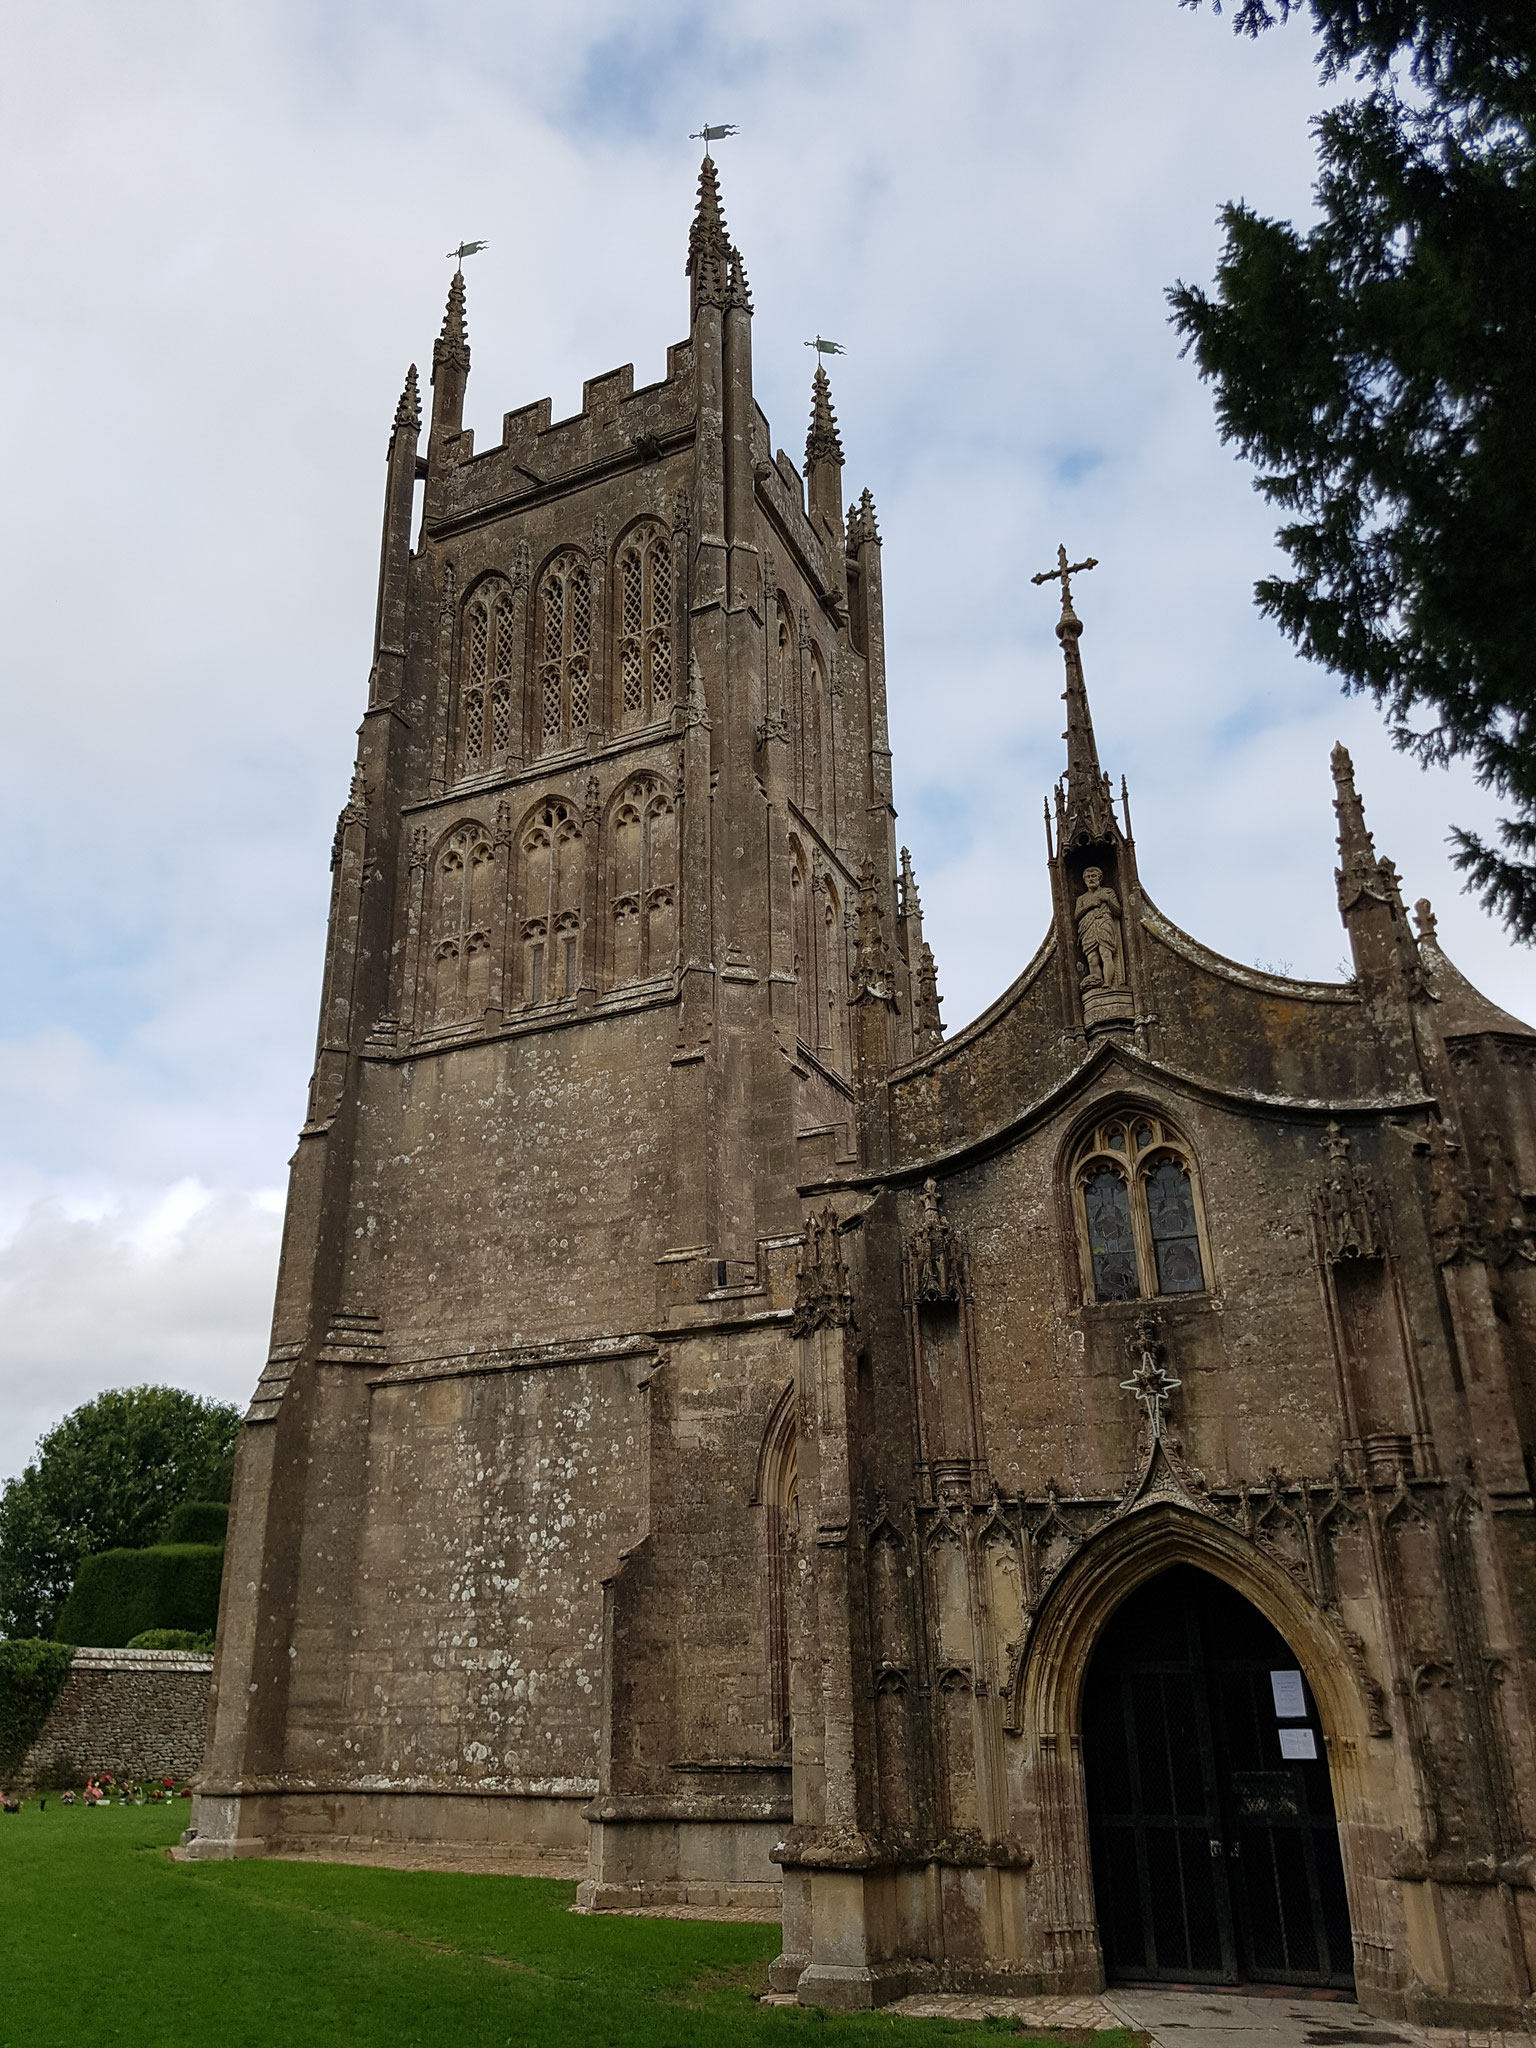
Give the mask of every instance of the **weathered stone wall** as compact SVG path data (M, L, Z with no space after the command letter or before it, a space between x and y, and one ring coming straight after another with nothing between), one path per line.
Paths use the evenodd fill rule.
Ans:
M92 1772L111 1772L116 1778L193 1778L202 1766L212 1656L179 1651L84 1648L75 1651L71 1669L43 1728L17 1774L24 1785L79 1784Z

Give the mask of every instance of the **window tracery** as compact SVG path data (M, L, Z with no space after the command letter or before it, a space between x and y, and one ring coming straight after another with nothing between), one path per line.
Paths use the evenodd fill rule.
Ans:
M518 670L517 651L518 634L515 602L509 593L501 597L496 606L495 623L495 647L491 687L491 751L493 764L501 764L515 749L514 694Z
M803 794L803 737L801 727L801 706L792 615L787 599L780 593L776 607L777 702L787 721L790 740L791 790L798 801Z
M825 786L827 756L826 733L830 718L830 703L824 659L819 648L813 644L809 654L804 743L805 755L803 803L825 821L829 815Z
M593 603L591 575L585 557L573 548L557 556L547 567L540 582L536 611L537 633L536 672L538 751L548 753L583 744L590 720Z
M469 823L455 829L440 848L434 865L431 934L431 983L428 1011L431 1027L443 1027L484 1015L490 996L491 935L495 904L495 857L491 835L479 824Z
M1084 1285L1090 1299L1102 1302L1203 1292L1209 1284L1209 1256L1200 1204L1197 1171L1189 1145L1166 1119L1140 1111L1117 1114L1098 1123L1080 1139L1072 1161L1072 1193L1080 1240Z
M824 937L823 950L825 993L824 1001L825 1017L823 1040L829 1062L838 1073L848 1073L848 947L844 912L835 883L829 877L825 879Z
M798 843L791 840L791 897L794 956L793 969L796 979L798 1037L803 1044L814 1047L817 1042L817 997L816 956L809 870Z
M521 882L520 894L521 1000L526 1008L573 998L580 985L583 939L581 913L585 848L581 823L571 804L551 800L538 807L520 836Z
M516 745L515 699L519 669L516 606L512 592L483 588L469 600L464 616L454 773L460 778L477 775L506 764Z
M813 864L796 837L790 836L791 925L796 986L796 1024L799 1041L839 1073L846 1075L850 1070L848 942L845 913L838 884L819 858Z
M673 700L673 568L670 538L659 525L646 524L631 530L619 546L616 585L618 627L619 725L626 728L647 724L665 715Z
M677 851L675 802L655 776L640 776L627 785L614 811L611 830L612 932L609 985L618 986L669 972L675 961L677 928Z

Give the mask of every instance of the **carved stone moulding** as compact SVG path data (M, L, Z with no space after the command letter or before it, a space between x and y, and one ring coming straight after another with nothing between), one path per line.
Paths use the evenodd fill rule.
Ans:
M1407 1433L1376 1433L1361 1439L1360 1450L1367 1481L1371 1486L1394 1485L1400 1477L1415 1477L1415 1470L1412 1439Z
M933 1459L930 1466L935 1495L942 1501L955 1501L967 1499L972 1495L977 1471L975 1463L969 1458L946 1458Z
M1083 993L1083 1011L1085 1024L1090 1028L1115 1023L1129 1023L1134 1021L1135 1010L1133 994L1128 988L1108 989L1091 989Z

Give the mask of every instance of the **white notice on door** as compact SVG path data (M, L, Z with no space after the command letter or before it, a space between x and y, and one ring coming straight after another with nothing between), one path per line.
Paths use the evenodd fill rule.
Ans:
M1316 1736L1310 1727L1283 1727L1278 1730L1281 1757L1288 1760L1317 1760Z
M1278 1719L1293 1719L1305 1718L1307 1712L1303 1687L1302 1674L1297 1670L1272 1670L1270 1674L1275 1713Z

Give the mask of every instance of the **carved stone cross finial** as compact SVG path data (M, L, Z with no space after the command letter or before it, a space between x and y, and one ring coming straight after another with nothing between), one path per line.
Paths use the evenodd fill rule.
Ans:
M1063 616L1072 615L1070 579L1072 575L1088 571L1097 566L1097 558L1089 557L1075 564L1069 564L1064 544L1059 544L1056 568L1038 573L1030 579L1037 586L1057 579L1061 584Z

